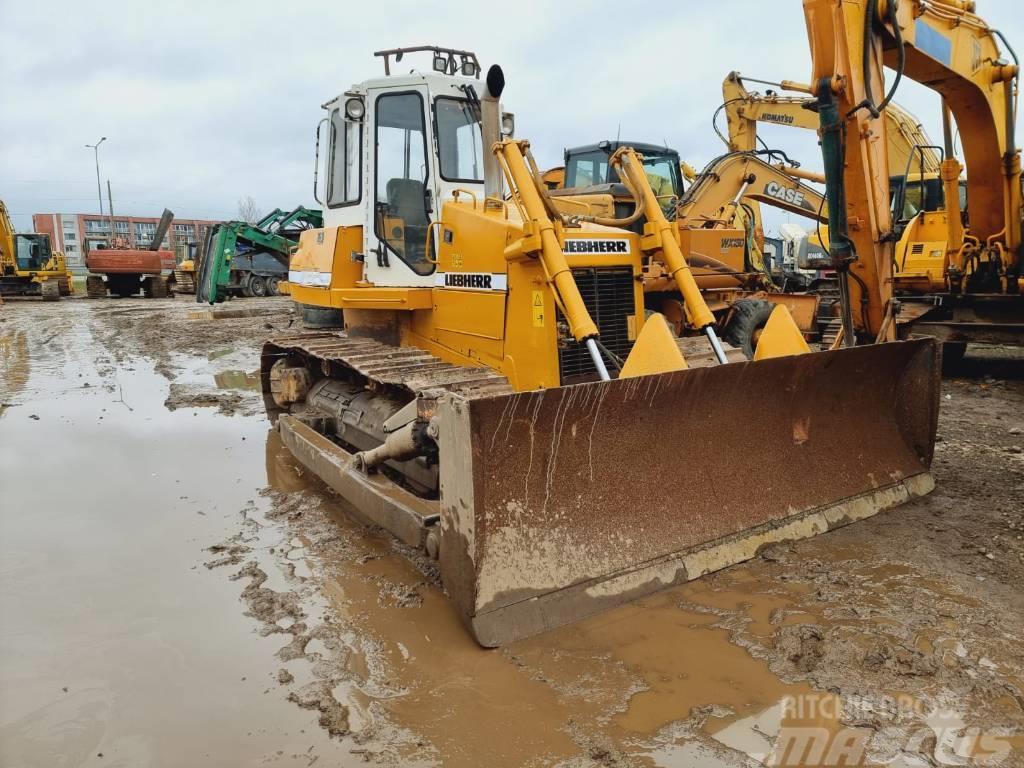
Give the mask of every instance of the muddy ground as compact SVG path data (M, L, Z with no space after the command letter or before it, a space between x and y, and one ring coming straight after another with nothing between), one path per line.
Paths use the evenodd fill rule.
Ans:
M498 651L482 651L470 640L446 602L430 564L409 554L386 534L351 521L342 501L296 467L265 421L254 375L261 338L295 324L287 299L235 302L268 314L225 320L189 320L197 305L179 300L20 302L0 306L0 649L0 763L4 766L112 765L354 765L553 766L1024 765L1024 356L1011 350L974 350L945 383L935 466L938 489L926 499L812 540L770 549L754 561Z

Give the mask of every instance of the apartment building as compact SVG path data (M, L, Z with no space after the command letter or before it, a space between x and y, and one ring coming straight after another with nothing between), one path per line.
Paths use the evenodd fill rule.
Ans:
M61 250L65 253L69 268L74 272L85 273L85 251L89 248L109 245L112 240L125 243L134 248L147 248L152 244L159 218L114 215L112 239L110 217L93 214L57 213L33 213L33 231L49 234L55 250ZM160 247L171 250L178 245L197 241L204 229L220 222L205 220L182 219L176 218Z

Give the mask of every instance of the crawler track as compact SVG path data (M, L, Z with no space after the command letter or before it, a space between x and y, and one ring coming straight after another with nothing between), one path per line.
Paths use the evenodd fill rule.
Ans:
M505 376L485 367L467 367L451 364L421 349L410 347L401 348L364 338L348 338L335 333L309 333L270 338L265 345L262 358L262 374L266 378L272 365L283 356L303 357L308 364L318 361L320 370L330 376L342 376L346 369L364 378L368 384L376 387L402 391L414 396L427 391L448 391L470 397L487 395L510 394L514 391ZM271 400L267 408L275 410Z

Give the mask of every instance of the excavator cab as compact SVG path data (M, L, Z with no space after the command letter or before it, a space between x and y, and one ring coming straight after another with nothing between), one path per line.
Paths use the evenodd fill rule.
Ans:
M52 260L52 251L49 236L41 233L14 235L15 243L15 262L18 271L28 273L43 271Z
M510 121L500 110L505 76L494 66L483 80L470 52L429 46L434 72L389 75L389 61L417 49L383 51L385 76L353 87L327 104L323 227L304 232L291 262L294 301L337 312L343 332L288 333L267 340L259 372L267 412L294 458L347 500L357 513L437 561L446 593L481 646L502 645L753 557L762 546L824 532L928 493L938 402L936 347L927 340L811 354L784 305L775 308L750 361L722 341L639 152L620 146L607 161L632 199L634 220L645 219L638 233L627 220L566 216L551 197L526 141L510 138ZM676 339L663 315L646 311L642 269L652 259L662 263L700 337Z

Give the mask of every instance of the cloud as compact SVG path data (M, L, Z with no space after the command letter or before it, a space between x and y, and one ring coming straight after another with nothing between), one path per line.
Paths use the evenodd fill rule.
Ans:
M730 69L765 78L807 80L811 69L799 0L731 0L725 13L722 4L654 3L627 6L608 0L525 1L511 7L484 4L431 6L409 0L351 3L188 0L171 5L134 0L55 0L45 3L6 3L1 63L7 80L1 93L0 192L21 227L29 227L31 212L97 210L94 154L83 146L108 135L100 153L102 175L113 185L115 210L139 215L156 214L167 204L181 216L232 217L239 197L251 194L264 209L312 203L314 133L322 104L352 84L383 73L371 52L382 47L434 43L475 50L484 64L501 63L507 75L506 106L517 114L517 132L530 140L541 165L559 164L563 148L613 137L671 144L698 167L723 149L711 128L711 117L721 100L720 82ZM1012 40L1024 40L1024 24L1013 0L986 0L981 11ZM821 167L812 134L776 128L762 135L790 150L809 167ZM932 94L910 83L899 99L924 121L933 137L940 136L938 103Z

